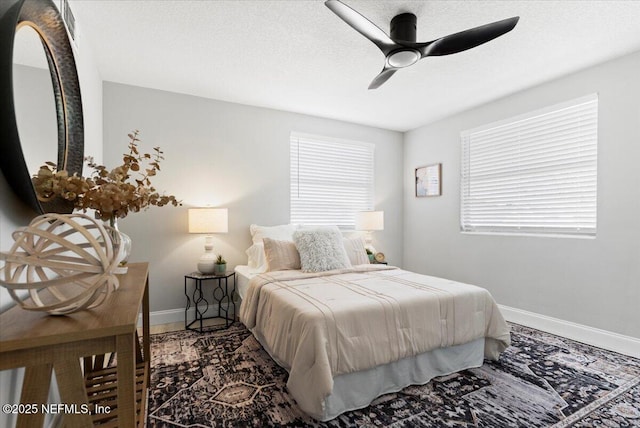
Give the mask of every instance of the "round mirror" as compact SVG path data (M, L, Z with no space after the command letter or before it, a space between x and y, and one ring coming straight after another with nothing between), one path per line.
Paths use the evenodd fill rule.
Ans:
M33 175L47 161L57 162L57 119L53 87L46 56L40 37L36 31L30 26L22 26L16 33L14 42L13 65L13 90L15 117L23 154L28 171Z
M47 160L56 161L58 170L81 174L84 154L82 110L78 77L72 50L62 18L51 0L1 0L0 5L0 139L0 166L7 181L17 195L38 213L51 212L68 213L73 211L73 203L60 199L43 202L38 200L31 178L37 171L42 162ZM14 76L14 48L20 49L22 34L15 45L16 34L23 32L27 26L34 31L43 49L48 66L53 98L52 102L55 107L55 126L57 133L53 130L53 138L44 136L44 132L51 132L46 115L43 120L29 104L25 108L24 100L14 99L14 85L21 86L28 75ZM53 158L46 159L50 152L31 146L35 145L54 144ZM28 82L26 90L31 90L32 83ZM45 104L46 100L38 98L38 102ZM18 67L16 73L25 71ZM26 115L21 111L27 108ZM38 153L35 158L31 153ZM35 99L38 94L32 94Z

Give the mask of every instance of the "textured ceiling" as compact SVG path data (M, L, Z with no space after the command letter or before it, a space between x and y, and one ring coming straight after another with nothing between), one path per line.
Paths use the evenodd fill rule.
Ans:
M377 1L343 0L388 33L389 21L398 13L412 12L418 16L418 41L427 41L458 31L517 15L522 17L514 30L487 44L456 55L426 58L410 68L399 71L378 90L367 90L371 79L382 69L384 57L372 43L348 26L319 1L191 1L185 0L135 1L71 0L81 38L77 42L84 48L91 47L100 73L104 80L295 112L404 131L588 66L640 50L640 1Z

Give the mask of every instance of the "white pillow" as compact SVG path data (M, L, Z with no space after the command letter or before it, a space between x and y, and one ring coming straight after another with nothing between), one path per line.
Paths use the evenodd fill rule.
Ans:
M345 250L341 233L337 229L325 228L305 230L299 230L293 233L293 239L300 255L301 265L302 272L318 272L336 269L341 269L351 267L351 264Z
M249 249L245 250L248 257L248 266L253 269L263 272L266 271L266 263L264 247L263 243L262 243L252 245Z
M252 238L253 244L262 244L263 238L267 237L273 239L285 241L292 241L292 234L297 229L297 225L290 224L274 226L261 226L254 224L250 224L250 231Z
M283 270L299 270L301 267L300 257L297 249L294 243L290 241L281 241L268 238L264 238L264 250L267 267L267 272Z
M366 252L365 247L364 240L360 237L351 237L349 238L344 238L343 243L347 254L350 261L351 265L356 266L354 265L368 264L370 263L369 258Z

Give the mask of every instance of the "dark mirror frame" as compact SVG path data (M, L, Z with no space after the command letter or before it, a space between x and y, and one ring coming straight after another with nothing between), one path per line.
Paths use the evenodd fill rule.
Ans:
M58 169L82 175L84 152L84 135L82 106L78 76L72 49L62 17L51 0L0 0L0 167L6 180L19 198L39 214L48 212L69 213L73 212L73 203L59 198L45 202L38 200L31 178L38 171L29 171L23 155L16 118L13 85L13 57L15 33L22 26L30 26L39 34L48 62L54 90L58 128L58 154L57 165Z

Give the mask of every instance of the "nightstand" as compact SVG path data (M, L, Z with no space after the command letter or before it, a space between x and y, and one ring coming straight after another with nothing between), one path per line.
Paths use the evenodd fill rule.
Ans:
M234 321L235 314L236 310L233 298L235 291L235 272L226 272L222 275L204 274L199 272L195 272L185 275L184 286L184 291L187 301L185 309L185 329L203 332L203 321L210 319L221 319L225 320L225 328L230 326ZM209 309L209 302L205 297L202 287L205 281L213 282L212 298L211 303L217 303L217 315L205 317L205 315ZM195 308L195 316L193 320L189 322L188 317L188 312L193 301ZM188 282L194 282L194 287L190 297L188 291ZM199 323L199 329L191 327L194 323ZM229 279L232 279L232 285L229 284ZM214 307L212 312L216 313L216 308ZM204 310L200 310L202 305L204 305Z
M374 261L371 262L371 264L382 264L386 265L389 263L386 261L379 262L374 260Z

